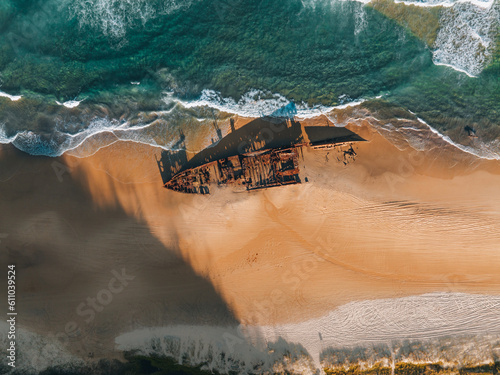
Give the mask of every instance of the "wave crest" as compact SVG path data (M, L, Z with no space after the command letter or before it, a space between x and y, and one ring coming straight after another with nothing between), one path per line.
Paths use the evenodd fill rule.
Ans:
M145 0L80 0L76 1L68 1L67 4L71 16L78 19L80 26L89 26L100 31L105 35L116 38L123 38L130 27L138 23L144 25L149 21L160 15L168 14L175 11L189 6L192 1L188 0L157 0L153 1Z
M495 45L494 40L498 31L500 15L496 7L485 8L471 3L458 3L450 8L443 9L440 21L440 28L435 43L435 50L433 53L433 61L438 64L451 66L457 70L465 72L470 76L476 76L481 73L485 66L490 62Z

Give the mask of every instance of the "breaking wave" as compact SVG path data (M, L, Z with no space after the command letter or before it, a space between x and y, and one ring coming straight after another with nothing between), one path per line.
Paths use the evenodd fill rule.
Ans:
M477 365L494 361L493 354L486 349L499 342L500 326L497 318L500 307L500 297L454 293L431 293L418 296L355 302L344 305L323 317L300 323L262 327L252 326L226 327L191 326L172 326L137 330L119 336L115 340L121 350L139 350L142 354L166 356L191 365L226 373L233 371L241 374L258 373L287 373L313 374L326 367L358 364L362 361L369 365L385 361L389 367L394 362L414 361L417 357L419 363L443 363L450 366L456 366L464 362ZM476 344L471 350L471 342ZM367 355L360 356L361 351Z
M466 73L470 76L477 76L485 67L490 62L495 45L494 40L498 33L500 15L495 6L483 7L475 3L467 3L457 3L449 8L443 9L440 19L440 26L435 43L435 50L433 53L433 61L437 64L446 65Z
M445 7L453 7L454 5L466 3L475 5L479 7L486 8L490 8L495 0L395 0L395 3L403 3L409 5L413 5L425 7L432 7L436 6Z
M138 24L143 26L157 16L171 13L182 8L189 7L191 0L157 0L153 1L143 0L78 0L76 1L68 1L65 5L69 10L71 16L78 19L80 26L89 26L100 31L105 35L116 38L121 38L125 36L129 28Z
M341 306L322 317L298 323L267 326L240 325L235 326L178 325L144 328L125 333L115 338L118 350L136 352L149 356L167 356L185 365L199 366L203 369L222 373L261 374L277 373L314 374L326 367L345 366L360 364L367 366L381 363L388 367L399 362L438 363L450 367L459 367L464 363L475 365L495 362L495 353L491 349L500 345L500 324L498 317L500 310L500 296L444 292L412 296L351 302ZM19 328L17 337L19 370L24 373L41 372L51 367L76 368L86 365L83 361L67 353L63 344L54 337L44 337ZM6 348L7 338L7 329L1 329L0 342ZM7 324L2 322L0 328L5 328Z
M343 108L360 104L364 100L352 101L346 96L340 96L338 101L347 103L336 106L324 106L320 105L311 107L304 102L296 104L280 94L268 92L260 90L252 90L244 94L237 102L232 98L223 98L220 93L213 90L203 90L200 99L188 102L176 100L186 108L205 106L216 109L221 112L236 114L243 117L259 117L263 116L286 117L295 116L303 119L316 117L331 111L336 108ZM168 96L165 100L169 101Z
M173 358L182 363L192 366L198 366L202 365L205 370L227 373L235 372L241 374L292 373L315 374L315 365L307 352L300 344L289 343L282 339L271 342L251 342L247 332L240 327L181 326L173 326L169 327L158 327L150 329L143 329L124 334L115 339L119 349L125 351L139 350L142 354L164 356Z
M15 373L31 374L39 372L51 367L63 366L64 367L77 367L84 364L82 360L68 353L57 339L50 339L46 337L26 330L21 328L17 328L16 337L17 352ZM9 341L7 337L8 328L8 324L4 321L0 323L0 342L4 348L8 348ZM11 369L5 366L5 360L0 366L0 370L4 369ZM9 373L7 370L1 373Z
M411 6L428 7L443 7L439 21L439 28L434 46L430 46L433 51L433 62L437 65L443 65L464 73L473 78L481 73L491 60L495 45L495 38L499 35L500 19L497 0L394 0L395 3L400 3ZM355 34L359 33L364 28L369 27L364 19L364 6L355 10ZM304 0L303 4L314 8L317 3L328 2L332 3L339 0ZM366 5L374 0L340 0L341 1L355 1Z
M11 100L12 101L16 101L22 98L22 96L20 95L10 95L4 92L0 91L0 97L5 97Z
M452 141L448 136L443 135L420 118L418 120L424 124L436 135L447 143L461 150L462 151L483 159L494 160L500 160L500 141L495 141L489 144L479 141L475 142L475 147L465 146Z
M144 112L132 114L129 118L119 119L97 116L85 124L77 125L56 119L57 125L50 133L39 133L29 130L20 131L13 135L9 136L5 126L0 123L0 143L7 144L11 143L19 149L32 155L59 156L67 152L79 156L87 156L94 153L101 148L117 141L132 141L166 149L170 149L174 139L178 136L177 129L191 120L195 121L197 126L201 126L205 123L211 126L214 117L221 113L232 114L247 117L271 116L276 117L295 117L302 119L316 117L336 109L359 105L363 100L353 102L346 96L341 96L338 101L346 103L338 106L318 106L310 107L304 103L296 104L281 95L257 90L252 90L244 95L237 101L231 98L225 98L215 91L209 90L203 90L200 98L192 101L185 101L175 97L170 93L164 93L163 101L169 110ZM58 104L69 109L78 108L83 111L84 101L73 100ZM209 118L199 118L192 112L204 108L213 110ZM76 126L85 126L81 130L75 131Z
M22 131L13 136L8 137L3 127L0 127L0 143L7 144L12 144L22 151L32 155L39 155L55 157L60 156L65 153L70 153L75 156L85 157L93 154L101 148L118 141L132 141L166 149L170 149L168 139L165 144L158 144L153 137L147 134L146 130L155 124L146 124L142 126L131 126L127 123L120 123L115 120L111 120L107 118L95 118L87 128L75 134L65 133L57 130L50 134L38 134L32 131Z
M214 119L221 116L225 118L228 114L251 118L264 116L279 117L294 117L300 120L325 116L337 126L345 126L348 122L339 120L337 114L339 110L360 106L365 100L352 101L349 97L343 95L338 98L340 105L332 106L309 106L305 103L296 104L279 94L252 89L237 101L232 98L225 98L219 93L212 90L204 90L199 98L191 101L182 100L167 92L163 93L163 101L168 109L164 110L134 113L120 119L96 116L85 124L77 125L59 120L56 128L49 133L38 133L28 129L9 136L5 124L0 124L0 144L12 144L19 149L32 155L59 156L65 153L80 157L92 155L100 149L118 141L132 141L168 150L172 147L180 129L191 127L196 131L197 127L210 126ZM496 141L487 143L477 139L471 140L470 145L463 145L440 133L424 120L395 119L391 122L380 122L375 118L372 124L381 134L397 147L404 147L408 144L415 149L421 151L439 147L443 142L479 158L494 160L500 160L500 142ZM83 99L59 104L71 110L78 106L80 110L85 111ZM359 118L355 116L348 120L356 123L366 116L361 114ZM76 131L77 126L85 126Z
M479 139L475 139L471 140L472 145L467 146L453 141L449 136L442 134L422 119L417 117L417 122L412 120L399 118L394 121L384 123L377 121L371 123L379 133L397 147L402 150L408 145L417 151L426 151L436 148L440 148L444 145L448 145L461 151L482 159L493 160L500 160L500 144L499 140L488 143L484 142Z

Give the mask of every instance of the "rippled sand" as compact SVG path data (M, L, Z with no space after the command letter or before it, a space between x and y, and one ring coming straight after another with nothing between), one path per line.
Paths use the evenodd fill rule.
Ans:
M262 330L257 336L271 338L277 331L290 336L290 342L300 342L301 332L317 330L301 324L316 319L329 332L333 321L323 320L334 310L350 302L409 297L426 293L454 292L498 295L500 291L500 190L500 162L480 159L453 146L428 131L421 136L429 142L426 150L417 151L412 142L387 140L383 128L371 117L347 120L349 127L369 141L355 145L356 159L344 166L341 151L305 151L301 170L308 183L253 192L236 193L230 188L213 189L211 196L184 195L163 189L154 156L161 151L145 144L117 142L84 159L66 155L60 159L32 158L6 147L0 155L3 214L0 228L10 236L0 246L8 246L2 260L19 262L19 294L27 329L42 333L63 331L66 321L76 320L85 333L66 348L84 357L91 346L95 356L115 356L114 339L121 334L143 328L178 324L224 326L281 327L293 323L298 332ZM107 286L112 270L123 266L136 277L90 324L82 322L74 307ZM450 315L462 333L478 333L474 323L493 313L468 307ZM421 339L454 333L441 324L419 327L417 320L410 334ZM348 330L353 336L351 344L369 338L361 313L359 332ZM415 312L415 306L402 304L399 313L402 317L426 316L426 311ZM373 341L407 337L396 332L373 336ZM497 333L499 327L493 323L479 332ZM424 305L439 303L441 294L434 294ZM382 312L370 324L374 326L388 314ZM322 119L308 121L317 124L326 122ZM317 354L326 347L313 347ZM237 127L249 120L240 118Z
M210 280L240 319L266 323L295 320L324 313L341 304L356 299L399 296L432 291L497 291L500 278L496 271L499 262L500 218L499 168L497 161L485 161L463 152L439 139L434 140L437 148L420 152L408 147L402 151L392 145L365 122L352 128L370 141L356 145L358 155L355 161L346 165L338 161L339 151L305 151L302 172L311 182L299 185L250 193L233 193L230 188L217 189L210 197L182 195L161 189L150 149L145 146L114 145L81 162L73 171L100 206L119 205L128 213L147 223L153 234L168 246L176 239L179 252L197 272ZM256 318L256 303L269 301L273 291L280 295L282 306L297 307L284 309L274 306L270 312Z

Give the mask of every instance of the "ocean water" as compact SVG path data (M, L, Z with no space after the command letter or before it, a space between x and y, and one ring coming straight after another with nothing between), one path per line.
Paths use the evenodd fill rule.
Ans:
M0 10L0 143L11 143L30 154L56 156L72 149L88 137L103 132L114 132L118 139L134 139L168 148L172 140L167 135L191 124L194 112L210 112L208 119L235 113L246 116L267 115L292 102L303 116L327 113L335 106L361 101L390 103L411 111L445 136L458 143L464 143L459 133L466 126L473 127L480 138L494 150L500 135L499 46L499 2L392 2L383 10L369 2L318 0L312 1L287 0L283 1L204 0L182 1L166 0L18 1L3 0ZM403 6L411 14L416 5L434 9L438 27L432 43L418 35L408 22L389 11L391 6ZM162 127L156 122L156 135L148 121L153 116L162 117ZM420 28L425 28L432 17L418 14Z

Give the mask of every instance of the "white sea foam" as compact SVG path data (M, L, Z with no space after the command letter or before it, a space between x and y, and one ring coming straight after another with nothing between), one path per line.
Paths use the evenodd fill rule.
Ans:
M459 72L463 73L472 78L477 78L477 76L475 75L473 75L467 71L456 66L450 64L434 61L434 64L438 66L445 66L453 69Z
M305 321L301 323L259 327L253 326L226 327L188 326L173 326L133 331L115 338L119 349L124 350L137 349L146 354L166 355L178 360L185 358L192 364L226 373L230 370L243 374L248 373L257 366L260 373L280 372L285 369L298 373L311 374L329 363L328 353L338 349L357 346L368 347L379 344L386 344L395 351L398 346L405 347L404 339L424 342L419 361L437 362L444 357L456 364L464 360L476 363L483 363L493 360L491 351L484 351L484 347L499 339L500 323L497 316L500 312L500 297L459 293L432 293L416 296L388 299L371 300L348 303L320 318ZM411 353L403 354L396 360L403 361L411 357ZM445 337L450 349L437 340ZM463 350L472 343L478 344L476 348ZM459 338L465 335L469 338L461 342ZM288 352L288 359L282 357Z
M42 154L53 156L57 156L69 151L73 151L81 146L90 139L106 134L112 134L115 140L130 140L168 149L169 139L165 140L166 144L157 144L152 137L141 133L155 123L148 123L132 126L126 121L120 121L103 118L94 118L86 128L76 133L67 130L65 124L59 124L56 130L49 136L42 136L31 131L22 131L11 137L7 137L4 129L0 127L0 142L5 143L12 143L21 150L37 155ZM161 116L166 116L174 112L182 111L182 107L191 108L207 106L216 110L236 114L247 117L258 117L262 115L295 116L302 118L314 117L332 110L336 107L309 107L303 103L297 106L281 95L261 92L263 91L253 90L244 95L238 102L231 98L224 98L214 91L204 90L200 98L193 101L183 101L176 98L170 93L165 93L164 102L168 105L172 105L170 109L154 112ZM107 146L112 139L108 136L106 141L89 143L88 147L92 146L98 149ZM58 104L73 108L83 101L74 100ZM357 104L361 102L350 102L337 107L341 108ZM94 151L86 150L84 156Z
M489 145L479 141L478 140L475 148L467 146L462 145L454 142L447 136L442 134L437 130L435 129L422 119L417 117L418 121L427 126L430 130L432 132L449 144L456 148L460 149L462 151L483 159L494 160L500 160L500 148L498 143L493 143Z
M237 102L232 98L225 98L219 93L213 90L202 90L202 94L199 99L191 101L185 101L174 99L185 108L201 107L205 106L216 109L219 111L238 115L244 117L279 116L294 116L303 119L316 117L329 112L335 109L340 109L361 104L364 100L355 101L336 106L319 106L309 107L305 102L295 104L280 94L262 91L263 90L252 90L243 95Z
M78 106L84 99L83 99L79 101L77 100L70 100L62 103L58 101L55 102L59 105L60 105L64 106L68 108L74 108Z
M5 126L4 124L0 124L0 144L8 144L12 143L15 139L16 136L10 137L8 137L5 130Z
M359 35L362 32L367 28L369 27L368 22L366 19L366 12L365 7L360 7L356 8L354 12L355 12L354 16L355 26L354 31L355 35Z
M299 373L314 374L314 365L306 351L299 345L291 344L279 339L272 342L266 342L259 340L253 340L237 327L226 327L192 326L180 325L182 326L157 327L133 331L119 336L115 340L120 350L139 350L144 353L155 354L172 357L180 362L186 359L188 364L195 366L202 364L204 369L218 371L225 373L232 371L240 374L257 373L281 373L285 369L296 371L300 369Z
M5 144L12 144L21 150L33 155L38 155L59 156L67 152L75 156L85 157L93 154L103 147L105 147L117 141L131 141L165 149L169 149L169 145L174 141L165 139L165 144L157 144L153 138L141 133L155 124L151 123L135 126L131 126L126 122L121 123L115 120L110 120L106 118L96 118L91 121L88 127L77 133L71 134L56 130L49 136L45 136L31 131L25 131L19 132L13 136L8 137L4 126L0 126L0 143Z
M470 77L476 77L489 64L495 45L495 39L499 25L499 13L495 5L495 0L427 0L423 1L413 0L395 0L396 3L425 7L443 7L439 21L440 27L437 34L436 40L433 46L433 62L437 65L441 65L449 67L466 74Z
M204 89L199 99L191 101L187 101L177 100L185 108L201 107L205 106L216 109L223 112L235 114L246 117L256 117L268 115L290 103L290 101L280 94L274 94L257 90L252 90L242 96L237 102L232 98L225 98L219 93L213 90Z
M65 5L70 10L70 14L78 19L80 26L90 26L100 31L105 35L116 38L124 38L129 27L138 21L144 25L158 15L170 13L190 5L193 0L160 0L153 3L147 0L66 0Z
M459 71L465 72L470 76L477 76L490 61L495 44L494 40L498 31L499 21L499 13L495 7L491 6L482 6L469 2L458 2L451 7L443 10L439 21L440 26L434 46L433 61L437 64L449 66Z
M164 149L171 149L167 146L174 140L167 141L164 145L158 144L150 137L141 135L141 131L146 130L155 124L151 123L137 126L131 126L126 122L121 123L105 118L96 118L91 123L89 127L82 131L76 134L60 134L65 137L65 141L60 148L60 154L67 152L75 156L86 157L95 153L100 149L118 141L131 141L148 145ZM87 143L86 147L80 147ZM96 141L90 142L91 138ZM105 137L106 134L110 136Z
M395 0L394 3L402 3L408 5L412 5L422 7L446 7L448 8L460 3L469 3L482 8L489 9L493 4L495 0L488 0L484 1L480 0L448 0L444 1L440 0L428 0L424 1L412 0Z
M341 347L408 339L424 340L452 335L481 334L500 334L500 322L497 317L500 312L500 297L457 293L431 293L422 295L392 299L384 299L354 302L342 306L323 317L297 324L263 327L260 332L268 341L280 336L291 342L300 342L312 356L318 356L327 347Z
M404 150L409 146L418 151L428 151L437 147L441 147L445 144L449 145L461 151L482 159L491 160L500 160L500 141L495 141L487 143L483 142L479 139L472 139L473 146L466 146L455 142L449 137L442 134L422 119L417 116L417 120L424 126L419 127L413 120L402 118L396 118L397 121L410 123L410 126L395 126L390 122L379 122L375 117L370 117L371 123L379 133L400 150ZM357 119L350 119L355 123L357 123ZM335 122L334 118L330 119ZM408 111L414 115L415 113Z
M412 5L422 7L444 7L448 8L461 3L467 3L475 5L482 8L488 9L493 5L496 0L431 0L394 0L395 3L402 3L406 5ZM318 1L326 1L324 0L302 0L303 4L305 5L314 7ZM340 0L343 1L355 1L366 5L374 0ZM337 0L327 0L331 2Z
M424 7L443 7L439 23L440 27L433 47L433 62L437 65L446 66L466 74L470 77L476 77L489 64L495 45L495 38L498 32L500 16L498 10L494 5L496 0L398 0L394 3ZM366 5L367 0L358 0Z
M299 323L264 326L217 327L202 325L184 325L144 328L119 335L115 340L118 349L123 351L136 350L148 355L164 355L184 363L223 373L234 372L242 374L255 373L285 373L314 374L332 362L332 354L353 351L368 353L391 360L402 361L412 359L412 355L418 354L419 362L438 362L456 364L467 362L471 365L493 362L495 353L491 348L498 347L500 330L500 297L474 294L440 292L407 297L370 300L353 302L343 305L324 316ZM74 368L84 364L82 360L67 353L59 342L18 327L17 336L18 358L18 369L27 372L39 372L53 366L70 366ZM7 324L0 321L0 344L7 348ZM352 362L367 360L353 354Z
M422 7L443 7L439 23L440 27L434 45L430 46L433 50L433 60L435 64L447 66L473 77L481 73L490 61L495 45L495 38L498 33L499 21L500 17L495 0L393 0L397 3ZM354 16L356 34L365 27L363 9L356 9ZM333 2L338 0L303 0L304 5L314 8L318 2ZM355 1L367 5L373 0L341 0L345 1Z
M78 366L83 364L83 361L65 351L58 339L50 339L44 336L30 332L22 327L18 326L16 330L16 373L38 373L50 367L63 366ZM3 348L7 348L10 341L7 336L8 328L8 324L4 321L0 321L0 343ZM4 365L6 362L4 357L2 358Z
M16 101L22 98L22 96L20 95L16 96L10 95L4 92L0 91L0 97L6 97L10 99L12 101Z
M167 110L150 112L157 119L161 118L161 122L155 121L143 123L133 121L133 125L128 122L99 117L94 118L84 129L75 133L72 124L59 123L55 131L48 135L43 135L30 131L23 131L8 137L4 126L0 125L0 143L6 144L11 143L20 149L30 154L39 155L59 156L66 152L83 157L93 154L101 148L106 147L117 141L132 141L168 150L177 136L176 132L169 134L169 120L178 121L178 114L183 113L184 108L190 109L204 107L208 107L218 111L235 114L245 117L274 116L288 116L300 119L315 118L323 114L339 126L343 126L348 123L339 123L335 111L360 105L365 99L354 101L345 96L339 96L339 102L348 101L336 106L324 106L308 107L304 102L296 106L282 95L253 90L246 94L237 102L231 98L225 98L214 91L204 90L200 98L192 101L184 101L174 97L171 93L165 92L164 102L169 106ZM485 143L476 138L473 146L466 146L455 143L448 137L441 134L421 119L418 120L444 141L463 151L484 159L500 159L500 144L493 142ZM416 133L409 129L402 136L399 128L386 128L384 135L397 146L398 140L401 136L415 148L421 150L426 149L430 144L425 134ZM161 140L157 136L158 130L155 126L162 127L161 133L168 131ZM202 123L206 119L194 117L190 112L187 117Z

